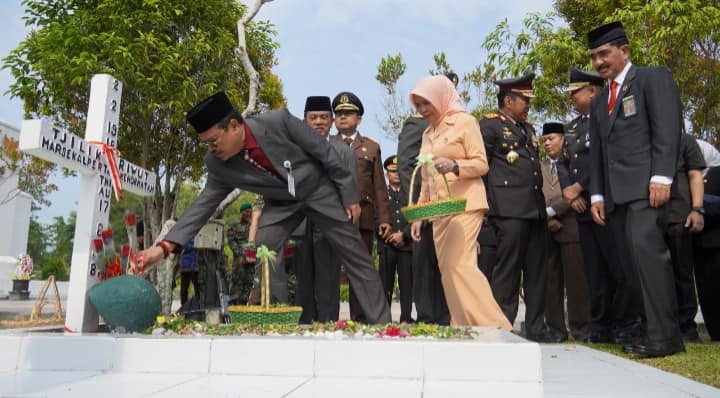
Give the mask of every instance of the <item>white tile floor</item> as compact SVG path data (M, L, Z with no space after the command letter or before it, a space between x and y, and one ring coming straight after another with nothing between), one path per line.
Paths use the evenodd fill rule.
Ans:
M581 346L561 345L542 346L544 383L483 383L468 381L424 381L417 379L359 378L355 379L323 377L249 376L214 374L139 373L68 372L26 371L0 372L0 397L80 397L125 398L140 397L159 398L206 397L210 398L231 397L363 397L415 398L420 397L472 397L537 398L601 397L624 398L654 397L720 397L720 390L687 379Z

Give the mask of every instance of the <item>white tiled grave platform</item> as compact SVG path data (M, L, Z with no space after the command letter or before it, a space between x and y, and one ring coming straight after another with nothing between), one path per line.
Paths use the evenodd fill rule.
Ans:
M582 346L566 345L535 345L513 335L487 330L479 342L460 342L416 340L327 340L315 338L237 337L232 338L128 336L117 337L105 335L68 336L45 334L0 334L0 397L172 397L394 397L501 397L505 398L574 397L720 397L720 390L690 380Z
M94 376L121 375L130 373L188 375L187 381L195 379L198 375L217 376L237 375L308 379L340 378L357 379L380 378L399 382L458 381L505 383L523 383L539 386L542 381L540 348L537 343L529 342L513 334L498 329L478 328L478 338L471 340L385 339L370 338L332 339L325 337L249 337L104 335L98 334L70 335L46 333L0 333L0 372L18 374L32 372L89 373ZM223 380L212 377L206 380ZM19 384L22 394L22 379Z

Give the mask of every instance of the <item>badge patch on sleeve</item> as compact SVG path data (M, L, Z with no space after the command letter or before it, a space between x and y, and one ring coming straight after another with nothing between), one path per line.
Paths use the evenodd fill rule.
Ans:
M629 96L622 99L623 106L623 112L626 118L627 117L633 116L637 114L636 104L634 98L634 96Z

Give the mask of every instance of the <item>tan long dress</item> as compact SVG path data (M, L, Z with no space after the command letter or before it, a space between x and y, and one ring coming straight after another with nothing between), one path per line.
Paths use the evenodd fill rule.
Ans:
M512 327L495 300L488 282L477 266L477 255L475 243L480 230L483 217L488 208L485 190L481 177L489 171L484 145L477 120L466 113L461 112L445 116L436 127L430 126L423 135L421 153L431 153L436 157L444 157L456 160L460 169L458 177L451 173L446 174L453 197L467 198L466 213L437 219L433 221L434 240L446 298L451 317L451 325L500 327L508 330ZM441 175L432 175L423 169L423 182L419 201L435 200L449 197Z

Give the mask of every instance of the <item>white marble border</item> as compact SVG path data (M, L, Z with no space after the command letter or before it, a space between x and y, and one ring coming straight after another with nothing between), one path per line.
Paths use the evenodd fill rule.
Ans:
M150 336L70 335L40 333L18 334L4 333L0 335L0 371L91 371L114 372L258 375L343 378L380 378L444 381L464 381L542 383L541 354L539 345L519 338L506 332L494 331L473 341L429 340L418 339L398 340L361 340L357 339L335 340L300 337L240 337L178 336L170 337Z

